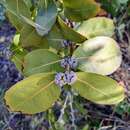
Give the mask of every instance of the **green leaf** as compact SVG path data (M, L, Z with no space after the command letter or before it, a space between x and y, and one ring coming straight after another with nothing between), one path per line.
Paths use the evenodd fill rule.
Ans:
M99 13L100 9L100 7L98 3L97 3L93 0L82 0L78 1L72 0L63 0L64 14L65 12L66 18L67 16L70 20L75 21L82 21L95 16Z
M79 59L79 64L78 68L83 71L88 72L92 72L104 75L108 75L112 73L120 66L122 59L121 52L119 47L115 40L114 40L111 38L103 36L99 36L88 40L85 42L79 47L77 49L74 53L73 56Z
M25 22L22 20L21 15L25 16L23 17L31 18L30 11L28 7L24 1L22 0L6 0L5 4L4 5L6 8L8 12L6 13L8 13L8 17L10 21L17 29L19 32L22 28L24 24L25 26Z
M84 36L83 36L71 28L67 26L63 20L59 17L58 16L58 20L59 26L63 35L65 39L78 43L80 43L84 42L87 38Z
M77 29L78 32L89 39L90 38L98 36L107 36L111 37L114 33L115 27L112 19L107 18L103 17L94 17L96 18L92 18L88 20L81 23Z
M130 0L111 0L113 1L107 0L100 0L101 3L104 9L113 16L119 15L118 14L120 10L121 12L123 6L123 8L127 8L126 5L127 7L127 2Z
M117 104L123 100L125 96L124 92L124 88L117 83L117 82L112 79L111 78L96 74L92 73L79 72L78 74L77 72L77 80L72 86L72 88L78 92L81 96L93 102L100 104L107 104L105 105Z
M24 28L21 30L20 37L20 41L23 47L27 47L44 48L48 48L48 44L49 45L57 49L61 49L62 46L61 45L62 42L67 39L68 40L75 42L81 43L86 40L86 37L83 36L78 33L72 29L70 28L59 18L58 19L54 26L53 26L48 34L42 37L43 36L38 35L35 29L37 26L34 22L30 20L25 18L25 21L29 24L22 27ZM39 26L42 30L44 28L40 26ZM68 34L69 32L69 36Z
M29 9L30 8L32 7L32 3L31 0L23 0Z
M20 35L21 34L16 34L13 39L13 42L15 46L18 46L19 45Z
M27 47L44 48L48 48L48 44L49 45L57 49L61 49L62 46L61 45L62 42L67 39L68 40L78 43L76 42L81 43L86 40L86 38L75 31L67 26L59 17L57 21L48 34L42 37L43 36L38 35L35 29L36 28L35 23L29 20L30 19L25 19L28 24L28 25L23 26L23 29L21 30L20 37L20 43L21 43L23 47ZM42 29L41 25L40 28ZM69 32L69 36L68 34Z
M48 7L43 7L39 9L37 15L36 19L36 23L42 27L44 29L42 29L37 26L36 29L39 35L43 36L44 35L48 33L51 29L54 24L55 24L57 15L57 9L55 3L52 1L48 3L47 6Z
M46 9L49 3L50 2L54 2L51 0L38 0L37 4L38 2L38 5L39 8L45 7Z
M86 37L83 36L78 33L71 28L66 25L63 20L62 20L59 16L55 25L54 25L49 33L45 37L48 41L49 45L53 47L53 48L60 49L62 48L61 43L65 40L69 40L77 43L81 43L86 40Z
M48 40L48 44L52 47L56 49L57 49L57 50L62 48L61 44L63 41L64 40L65 40L62 34L61 30L58 25L57 22L52 28L50 32L48 33L49 34L44 37Z
M60 71L61 69L60 65L59 63L61 58L56 54L48 50L42 49L38 49L36 50L31 52L26 55L24 59L24 69L23 71L26 76L27 76L37 73L49 72L53 72Z
M21 112L27 114L33 114L45 111L50 108L59 97L60 95L60 89L55 85L54 80L54 75L52 74L44 74L40 73L42 74L37 74L29 77L19 82L12 87L5 93L5 97L6 105L8 105L11 110L12 111ZM40 82L43 81L45 82Z
M20 43L21 43L23 47L29 47L44 48L48 48L48 42L46 38L44 37L39 36L36 31L35 28L30 25L26 25L24 26L23 27L23 28L20 33Z
M22 72L23 66L24 60L23 62L24 58L24 57L27 53L27 51L22 49L23 48L17 48L19 47L15 48L12 50L13 54L12 58L11 59L15 64L17 68L20 72ZM15 51L15 49L16 49L16 50Z
M130 16L130 6L129 4L127 11L129 16Z

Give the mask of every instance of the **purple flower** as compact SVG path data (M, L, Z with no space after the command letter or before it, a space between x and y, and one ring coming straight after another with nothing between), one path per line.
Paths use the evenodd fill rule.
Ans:
M4 88L8 88L13 85L19 81L23 79L23 77L19 71L17 69L14 63L7 59L3 57L0 57L0 86Z
M67 71L64 73L60 73L62 72L57 73L55 77L55 83L59 86L61 87L67 84L70 85L74 83L77 79L76 73L72 71Z
M9 48L11 47L9 47L4 44L0 44L0 56L7 57L5 58L9 59L12 53L11 52Z
M65 68L68 67L69 63L68 62L68 57L67 57L61 60L61 67Z
M61 87L65 85L66 84L64 78L64 73L60 72L56 74L55 77L55 82L57 85Z
M62 58L61 65L64 69L65 68L70 67L72 69L76 69L76 68L78 64L78 62L76 58L72 57L65 57L63 60Z
M4 21L1 27L0 28L0 45L2 43L7 44L7 45L11 43L15 34L16 30L13 26L12 28L12 26L8 21Z
M72 42L68 40L64 40L62 44L63 47L65 48L69 47L72 43Z
M70 68L75 69L77 67L78 63L77 59L73 57L70 57L68 60L68 62L70 66Z
M65 75L65 82L69 85L73 84L77 79L77 76L75 72L71 71L66 71L64 75Z
M71 21L72 20L70 20L66 18L64 21L65 21L66 25L68 25L68 27L73 28L75 27L76 23Z
M28 126L26 125L29 125L30 118L22 114L16 114L12 116L11 116L9 120L9 127L13 129L11 130L21 129L19 128L28 129Z

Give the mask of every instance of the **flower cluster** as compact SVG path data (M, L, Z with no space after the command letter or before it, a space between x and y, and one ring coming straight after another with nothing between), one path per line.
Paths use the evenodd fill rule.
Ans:
M73 84L76 80L77 78L77 76L75 72L71 71L66 71L64 74L65 78L65 82L69 85Z
M10 46L11 45L10 42L11 44L16 31L17 30L13 27L12 26L8 21L4 21L2 24L2 26L0 26L0 56L7 57L5 58L9 59L11 55Z
M62 47L66 48L70 46L72 43L72 42L68 40L64 40L62 44Z
M10 47L5 45L6 44L0 44L0 56L7 57L5 58L9 59L12 53L11 54Z
M60 72L56 74L55 79L55 83L59 86L61 87L67 84L70 85L74 83L76 81L77 77L75 72L71 71L67 71L64 73Z
M61 87L65 85L66 84L65 79L64 73L60 72L56 74L55 77L55 83L59 86Z
M62 65L60 66L64 68L68 70L64 72L65 73L61 72L57 73L55 77L55 83L59 86L61 87L67 84L70 85L74 83L76 81L77 77L75 72L73 71L72 70L72 69L76 69L76 68L78 64L78 62L76 58L72 57L64 57L66 58L62 59L60 64Z
M2 22L6 19L5 14L5 9L3 5L1 3L0 5L0 22Z
M76 68L78 64L78 62L76 58L72 57L65 57L63 60L62 58L61 65L63 68L67 68L68 67L72 69L76 69Z
M15 64L9 60L3 57L0 57L0 86L4 88L7 88L11 86L24 78L23 77L21 74L16 68Z
M76 23L71 21L72 20L70 20L66 18L65 21L65 23L69 26L67 27L74 28L76 25Z
M11 43L15 34L16 30L13 26L12 28L12 26L8 21L4 21L2 24L2 26L0 28L0 45L2 43L7 44Z
M9 126L13 129L18 129L20 126L21 121L25 118L24 115L20 114L15 114L17 115L13 115L10 119L9 122Z
M64 20L67 26L71 28L74 28L76 24L74 23L76 22L73 22L66 18L65 20ZM73 42L68 40L64 40L62 43L62 47L66 48L72 45L73 43Z

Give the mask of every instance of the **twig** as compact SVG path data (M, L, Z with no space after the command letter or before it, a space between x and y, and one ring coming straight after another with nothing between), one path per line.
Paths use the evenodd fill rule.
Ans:
M72 126L74 129L74 130L78 129L77 128L75 124L75 118L73 106L73 95L69 92L68 91L69 97L69 104L71 112L71 116Z
M67 103L69 99L69 94L67 93L65 101L63 106L61 110L61 113L57 121L58 123L63 124L65 123L63 118L64 114L67 104Z

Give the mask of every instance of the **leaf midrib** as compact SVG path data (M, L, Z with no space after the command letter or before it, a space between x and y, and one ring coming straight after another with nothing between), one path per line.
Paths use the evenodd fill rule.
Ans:
M41 89L39 90L31 96L26 99L23 100L26 100L21 103L16 105L15 108L15 109L19 109L17 108L21 106L26 102L28 102L28 101L33 99L35 97L40 93L44 91L45 90L54 83L54 80L52 81L44 87L41 86Z
M31 69L26 72L27 73L38 70L39 69L46 67L50 65L56 64L57 63L61 61L62 60L58 60L51 62L41 65L42 66L37 66Z
M96 88L91 84L86 81L84 81L79 78L77 80L80 82L84 83L85 85L89 86L93 89L105 96L109 97L108 94L105 93Z

